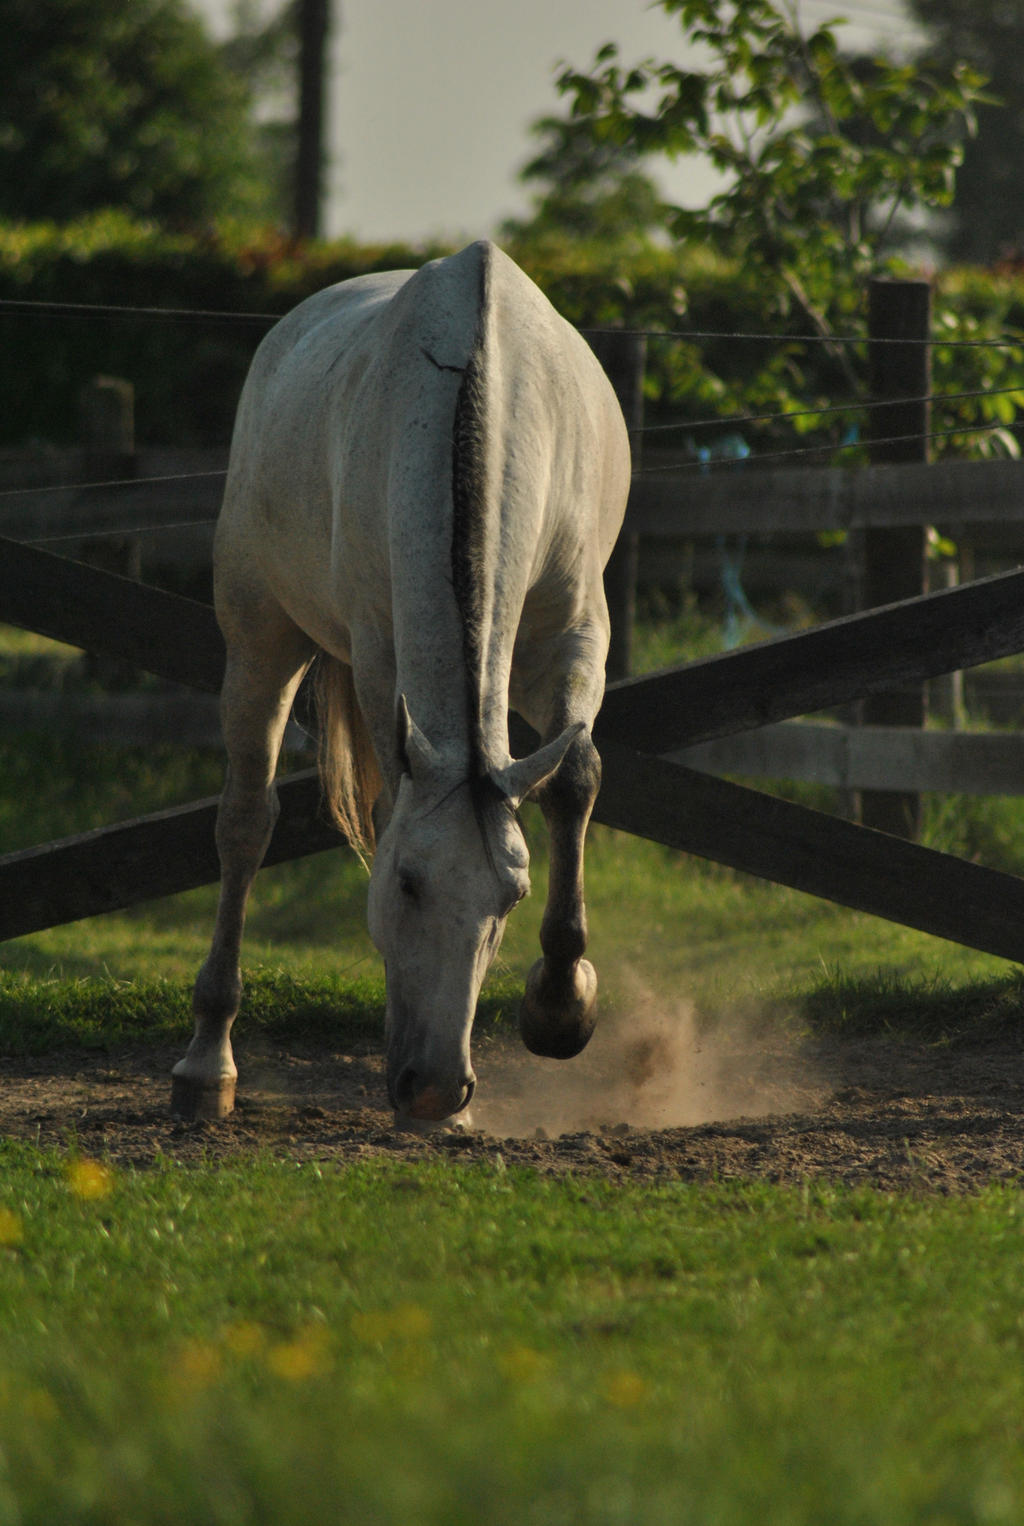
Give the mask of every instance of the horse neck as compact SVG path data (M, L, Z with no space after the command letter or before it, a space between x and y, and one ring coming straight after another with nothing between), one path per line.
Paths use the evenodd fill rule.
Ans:
M483 665L475 670L469 665L461 612L451 595L449 578L432 574L420 561L414 579L417 587L405 601L396 587L395 633L396 639L396 693L404 694L414 719L434 746L451 757L454 765L472 773L482 760L505 761L508 749L508 680L511 658L511 640L498 640L495 622L489 622L489 636Z
M460 365L436 369L432 405L436 410L435 428L426 434L425 457L417 457L417 491L396 505L391 541L399 692L405 692L413 715L418 704L437 734L466 749L470 762L508 756L508 687L512 652L534 547L517 543L508 512L523 507L506 502L509 473L505 446L511 431L505 373L495 329L495 301L509 273L494 251L477 246L457 259L472 296L460 313L457 338L448 348L460 355ZM422 392L416 405L422 422Z

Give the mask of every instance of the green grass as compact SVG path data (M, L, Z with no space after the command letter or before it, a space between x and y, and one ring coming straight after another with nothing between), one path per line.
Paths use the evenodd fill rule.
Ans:
M162 1522L479 1526L676 1526L999 1526L1024 1520L1024 1327L1020 1318L1024 1196L1012 1186L954 1200L834 1189L545 1180L492 1163L317 1165L257 1157L225 1165L116 1172L99 1163L0 1144L0 1526L162 1526ZM1023 976L996 960L598 828L587 853L591 937L606 1009L644 990L719 1022L735 1014L853 1035L890 1033L955 1044L1019 1029ZM209 941L216 892L211 888L5 944L0 982L0 1054L187 1035L190 983ZM261 873L248 922L244 1032L323 1034L353 1045L380 1043L384 977L365 930L365 872L337 852ZM214 755L81 748L25 738L0 745L0 852L215 792L222 767ZM515 914L483 1001L482 1021L509 1022L538 938L547 853L537 815L528 815L535 893ZM1024 865L1024 809L1002 800L946 808L938 825L958 850Z
M3 1152L0 1275L0 1523L82 1523L414 1522L424 1525L737 1523L1018 1523L1024 1516L1024 1330L1019 1316L1024 1197L1008 1188L961 1200L905 1200L865 1191L553 1182L491 1166L301 1166L264 1159L197 1172L170 1167L132 1175L10 1147Z

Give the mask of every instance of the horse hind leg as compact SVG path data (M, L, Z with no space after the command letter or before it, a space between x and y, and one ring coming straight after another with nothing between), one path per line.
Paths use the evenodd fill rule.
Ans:
M279 810L273 778L292 702L311 657L311 643L281 615L262 629L259 642L229 643L221 703L222 726L228 759L227 778L218 809L216 839L221 868L220 896L210 952L200 970L193 991L194 1036L185 1055L172 1072L171 1112L185 1118L222 1118L233 1109L237 1074L229 1035L243 995L239 953L250 887L267 850Z
M549 829L551 842L548 893L540 934L543 957L530 969L520 1010L520 1031L526 1047L536 1054L554 1058L571 1058L583 1049L593 1033L597 1017L597 976L591 963L583 957L587 942L583 868L585 833L601 781L600 759L588 732L583 732L570 748L558 770L539 792L538 800Z

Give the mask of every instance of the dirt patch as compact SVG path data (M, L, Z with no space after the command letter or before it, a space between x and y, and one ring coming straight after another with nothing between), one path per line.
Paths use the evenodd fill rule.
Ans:
M1024 1042L1006 1034L983 1045L938 1046L892 1041L791 1040L777 1032L730 1031L702 1038L686 1011L599 1034L581 1059L563 1063L536 1060L510 1037L484 1033L474 1043L479 1085L471 1126L419 1136L397 1131L386 1107L381 1056L290 1042L286 1050L238 1035L237 1056L242 1077L236 1111L220 1123L185 1123L169 1117L169 1072L181 1049L164 1045L54 1054L35 1060L0 1059L0 1137L73 1147L84 1153L144 1168L162 1155L186 1164L227 1158L260 1148L295 1159L346 1162L366 1159L447 1157L527 1166L548 1174L574 1173L646 1179L802 1181L815 1178L894 1189L957 1192L1024 1177Z

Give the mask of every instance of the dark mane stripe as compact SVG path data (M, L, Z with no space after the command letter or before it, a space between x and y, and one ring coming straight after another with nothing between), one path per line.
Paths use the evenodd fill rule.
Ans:
M477 325L471 354L458 392L453 427L452 474L453 516L451 550L452 583L461 624L469 750L468 787L480 834L492 871L498 875L491 844L491 825L498 815L511 809L510 802L490 775L484 742L483 721L484 614L487 520L487 446L485 400L486 332L488 292L488 254L482 250Z
M452 453L452 485L453 513L451 551L452 584L461 623L469 735L471 779L485 772L482 717L484 614L484 570L486 566L486 487L485 340L488 277L487 256L481 256L477 327L472 350L457 396L453 428Z

